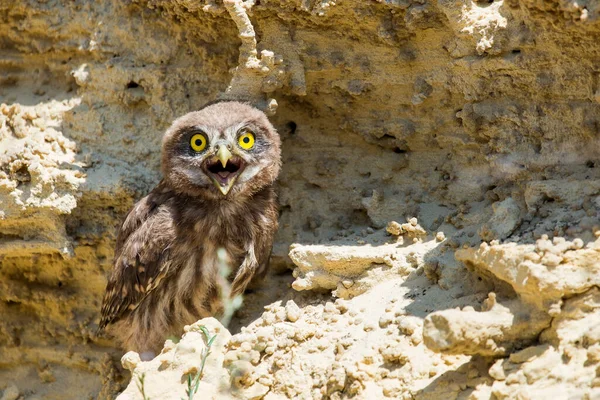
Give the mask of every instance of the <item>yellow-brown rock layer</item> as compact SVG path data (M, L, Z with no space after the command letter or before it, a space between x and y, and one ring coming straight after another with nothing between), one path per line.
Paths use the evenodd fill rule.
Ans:
M111 262L116 227L128 209L158 181L160 137L174 118L221 96L259 95L282 135L284 166L278 188L281 207L280 229L273 256L274 270L265 289L249 294L229 329L234 335L217 350L224 364L210 382L241 397L271 400L299 396L318 399L367 398L595 398L600 354L595 323L598 308L596 227L600 208L600 43L599 0L468 0L323 0L173 1L154 0L85 2L0 1L0 390L4 399L114 398L130 378L117 362L122 354L109 338L95 336L101 299ZM181 386L173 386L173 398L182 398Z

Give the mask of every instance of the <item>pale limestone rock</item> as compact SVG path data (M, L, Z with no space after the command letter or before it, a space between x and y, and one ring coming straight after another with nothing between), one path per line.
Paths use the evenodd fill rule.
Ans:
M506 238L512 234L521 222L521 212L520 208L515 200L511 198L507 198L501 202L497 202L492 205L493 211L493 216L479 229L479 234L482 239L486 241L497 239L501 240Z
M202 355L206 348L205 338L201 331L199 326L205 326L211 335L217 335L211 347L204 369L197 394L204 399L220 399L232 397L228 394L229 376L226 370L222 367L224 358L224 349L231 336L228 330L213 318L205 318L188 327L187 331L182 337L180 342L174 346L170 345L158 356L151 361L141 362L137 353L129 352L123 358L123 366L132 370L132 379L126 390L119 395L116 399L123 400L143 399L139 379L143 377L144 383L143 387L146 397L152 399L179 399L185 396L187 385L187 374L195 374L200 370Z
M399 247L395 244L391 244L374 247L368 245L359 247L353 246L291 245L289 256L296 266L294 273L295 280L292 285L294 289L299 291L315 289L324 289L333 290L338 297L349 298L365 292L383 280L389 273L407 276L413 269L415 264L422 263L422 257L426 253L440 244L434 240L405 247Z
M293 300L289 300L286 304L285 310L287 319L291 322L295 322L300 318L301 314L301 312L299 308Z
M600 246L600 240L590 244L589 248L577 249L581 244L567 241L554 245L550 241L541 239L536 245L519 245L512 243L474 248L461 249L456 252L456 258L461 261L466 262L478 269L491 273L497 278L510 284L522 300L543 309L548 305L560 301L563 297L583 292L600 283L600 254L597 250ZM550 265L544 265L544 257L549 254L553 254L561 257L560 264L554 258L545 260L550 261ZM537 249L537 253L544 254L541 259L535 261L526 255Z
M425 318L423 329L423 336L426 346L435 351L453 354L479 354L485 356L502 356L508 354L515 348L537 337L540 331L546 327L550 320L549 316L517 301L508 302L504 305L497 302L495 294L491 292L483 310L479 312L472 310L445 310L432 313Z
M463 0L458 1L444 0L440 2L441 9L445 12L452 27L457 33L460 39L456 39L456 45L457 49L453 52L453 56L459 56L474 50L480 55L485 53L494 54L501 52L506 41L506 30L509 22L502 11L503 2L499 1L491 2L483 2Z

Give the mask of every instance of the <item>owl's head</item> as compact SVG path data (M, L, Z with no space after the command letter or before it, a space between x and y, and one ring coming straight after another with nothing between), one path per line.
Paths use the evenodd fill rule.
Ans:
M279 174L281 162L280 137L263 112L249 105L237 102L226 101L210 105L198 111L189 113L176 120L164 135L162 146L162 170L164 177L172 188L182 193L213 198L231 198L242 195L248 196L273 183Z

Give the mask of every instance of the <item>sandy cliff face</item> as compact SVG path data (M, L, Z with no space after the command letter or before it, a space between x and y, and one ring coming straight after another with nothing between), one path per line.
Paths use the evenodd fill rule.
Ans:
M215 321L204 321L220 337L210 355L203 387L217 398L233 394L246 398L493 398L593 398L599 395L600 334L596 333L599 303L597 223L600 209L600 89L599 1L535 0L246 1L245 6L255 31L262 64L268 68L243 82L230 79L239 62L239 28L220 1L149 1L87 2L0 2L0 388L4 398L113 398L129 378L116 361L121 355L109 338L94 335L117 226L124 213L158 181L160 138L173 119L229 91L257 91L279 103L272 119L283 139L284 167L279 184L281 226L273 256L274 271L265 290L249 294L228 332ZM196 325L179 344L168 344L162 359L140 364L131 353L125 364L135 375L124 396L141 398L136 378L145 372L148 396L180 398L185 394L185 373L197 370L204 343Z

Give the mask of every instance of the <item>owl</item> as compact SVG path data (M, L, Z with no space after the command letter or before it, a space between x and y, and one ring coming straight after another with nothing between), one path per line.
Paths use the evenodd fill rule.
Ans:
M108 281L101 312L100 330L111 324L124 349L152 355L157 353L168 336L181 335L183 326L204 317L218 315L223 310L221 267L224 259L230 266L231 297L243 293L249 282L262 279L267 270L273 241L278 225L278 211L274 184L281 167L280 137L263 112L247 104L228 101L213 104L177 119L163 136L161 166L163 179L147 196L139 201L127 215L118 233L112 272Z

